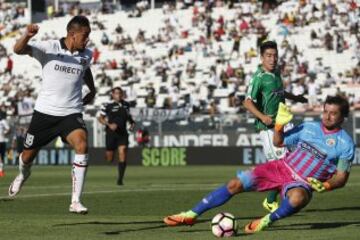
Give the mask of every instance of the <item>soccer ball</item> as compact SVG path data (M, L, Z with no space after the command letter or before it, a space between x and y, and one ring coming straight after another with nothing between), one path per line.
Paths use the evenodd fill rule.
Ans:
M217 237L230 237L235 235L237 231L237 224L235 218L232 214L228 213L224 212L226 213L218 213L212 220L211 225L212 233Z

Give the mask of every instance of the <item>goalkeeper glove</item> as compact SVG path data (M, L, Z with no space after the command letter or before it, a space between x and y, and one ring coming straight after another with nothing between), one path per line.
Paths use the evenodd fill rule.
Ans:
M310 177L308 177L307 180L311 187L316 191L320 193L324 192L324 191L332 189L331 188L329 182L322 182L314 178Z
M288 107L283 103L279 103L279 105L277 115L275 121L275 129L279 131L280 130L282 130L284 125L288 124L292 119L293 118L293 114L290 112L290 108Z

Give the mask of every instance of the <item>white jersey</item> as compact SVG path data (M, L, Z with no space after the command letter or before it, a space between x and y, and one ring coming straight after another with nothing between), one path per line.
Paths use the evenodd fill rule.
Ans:
M89 68L92 57L92 51L86 48L84 51L71 53L67 48L64 41L65 39L63 38L59 40L52 40L29 43L32 49L32 56L40 62L42 66L42 86L35 104L35 110L42 113L54 116L64 116L75 113L79 113L83 111L82 93L83 77L86 69Z
M6 136L5 136L7 132L8 132L10 128L6 120L5 119L1 119L3 120L0 120L0 142L5 142L7 141Z

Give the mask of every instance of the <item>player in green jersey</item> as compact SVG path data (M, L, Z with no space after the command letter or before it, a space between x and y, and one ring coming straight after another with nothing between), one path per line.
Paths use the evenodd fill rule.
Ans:
M307 102L306 98L302 96L296 96L285 91L282 80L280 70L277 65L278 57L278 51L276 42L272 41L265 41L260 45L261 62L252 78L248 87L246 97L243 103L244 107L256 116L255 127L259 133L263 144L263 148L265 156L268 161L282 158L285 153L285 148L281 148L275 147L272 141L273 137L273 130L278 107L280 102L284 103L286 98L299 102ZM264 208L272 212L276 210L279 204L276 202L277 192L270 192L263 203Z

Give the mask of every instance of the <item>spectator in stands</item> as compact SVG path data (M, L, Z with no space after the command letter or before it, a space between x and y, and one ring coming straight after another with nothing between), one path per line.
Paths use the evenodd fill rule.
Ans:
M207 39L210 39L212 35L212 32L213 20L210 14L206 16L205 24L206 26L206 33Z
M234 108L238 106L237 102L238 103L236 95L235 97L235 92L233 92L229 94L228 97L228 103L229 107L230 107Z
M254 58L258 55L257 54L256 50L252 47L249 47L251 48L244 53L245 63L250 63L252 58Z
M326 50L330 50L329 51L334 49L333 44L333 36L328 32L327 32L324 37L324 45Z
M145 101L147 108L154 108L156 103L156 98L155 93L154 91L150 91L146 97L145 96Z
M132 10L131 9L131 13L127 16L130 18L140 18L142 16L142 12L140 8L137 6Z
M307 88L308 98L309 102L309 109L312 110L316 107L319 103L317 99L319 91L319 87L317 83L316 84L314 78L310 77L312 78L309 78L309 82L306 84Z
M106 32L103 32L101 39L101 43L104 45L108 45L110 42L108 35L107 36Z
M225 70L222 70L219 77L221 82L221 87L223 88L227 88L228 86L229 78Z
M98 48L96 47L93 52L93 64L97 64L100 56L100 52Z
M145 31L141 29L139 29L136 37L135 40L136 43L141 43L145 42Z
M112 59L110 62L110 69L114 70L118 68L118 65L116 59Z
M154 107L156 103L155 88L153 87L153 83L150 83L146 88L147 92L147 96L145 97L145 101L146 105L148 108L152 108Z
M10 54L7 58L7 62L6 67L4 73L5 74L9 73L7 74L12 75L13 67L14 64L12 58L11 60Z
M217 74L216 67L217 66L211 66L210 70L210 74L208 82L208 86L209 92L208 98L211 99L213 96L213 92L214 92L216 88L218 88L220 80Z
M357 68L353 68L351 79L353 84L360 84L360 71L358 66Z
M247 34L250 28L249 24L248 23L245 18L242 18L241 21L239 28L241 33L246 34Z
M115 32L118 34L122 34L123 33L123 29L121 25L119 24L118 23L115 29Z
M241 36L237 34L234 38L234 40L232 50L230 56L230 60L232 57L234 52L235 54L236 52L236 58L239 58L240 54L240 46Z
M326 78L324 83L324 87L330 87L334 85L336 85L336 81L334 77L332 76L330 72L326 73Z
M26 128L22 126L17 126L19 127L16 127L15 133L12 139L11 146L12 155L13 155L13 161L17 160L16 161L18 162L18 159L23 150L23 147L27 129ZM14 160L14 156L16 156L16 160L15 158Z
M189 78L194 78L196 71L196 64L193 60L189 59L186 66L186 73Z
M216 122L215 117L219 114L219 110L217 105L215 101L213 100L211 100L209 105L208 112L210 116L210 119L209 126L215 128L216 126Z
M335 35L336 39L336 52L338 53L342 53L346 47L345 45L345 41L343 36L340 32L336 31Z
M147 146L150 141L150 138L148 129L144 128L143 128L136 130L136 141L138 144L138 145L143 147Z

